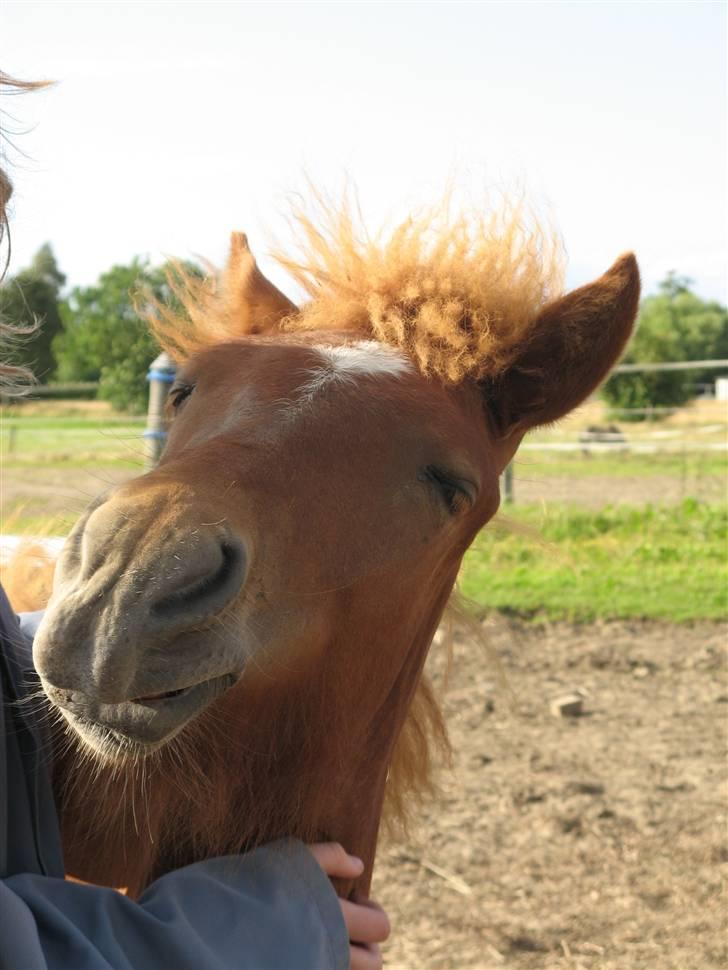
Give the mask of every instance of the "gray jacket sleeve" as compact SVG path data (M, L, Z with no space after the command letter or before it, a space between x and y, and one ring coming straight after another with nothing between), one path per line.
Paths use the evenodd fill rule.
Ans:
M221 857L185 867L160 878L135 902L112 890L78 884L42 875L17 874L0 881L0 969L5 970L155 970L160 967L181 970L344 970L349 967L349 945L338 901L330 882L301 842L278 842L239 857Z
M0 970L296 970L346 970L349 965L349 945L341 910L332 885L302 842L282 841L244 855L216 858L176 870L154 882L136 903L113 890L65 881L60 842L42 733L32 716L33 707L20 703L26 697L25 674L32 666L29 638L25 640L0 586ZM26 617L24 627L31 636L40 614Z

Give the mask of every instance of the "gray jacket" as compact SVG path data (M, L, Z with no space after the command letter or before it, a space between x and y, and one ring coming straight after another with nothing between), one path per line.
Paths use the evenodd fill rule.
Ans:
M184 970L343 970L349 966L349 944L338 901L331 884L303 844L293 841L276 843L243 856L212 859L177 870L157 880L136 902L110 889L65 882L60 837L49 772L49 742L27 687L32 669L30 646L0 587L0 893L0 970L150 970L157 967Z

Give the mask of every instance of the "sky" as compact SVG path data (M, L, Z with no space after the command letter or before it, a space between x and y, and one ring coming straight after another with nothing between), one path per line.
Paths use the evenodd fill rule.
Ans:
M727 302L726 4L715 2L386 2L153 2L48 2L5 0L0 5L2 70L27 79L54 78L51 91L0 100L3 124L12 141L5 162L15 180L11 273L24 267L41 244L49 240L70 285L91 285L105 269L141 254L159 262L168 255L224 260L230 230L246 230L263 269L292 296L296 294L265 255L273 240L285 245L289 229L284 215L291 193L306 191L306 176L330 195L339 193L346 179L356 187L367 223L372 229L440 198L449 185L469 206L482 207L489 192L523 186L534 205L558 225L569 255L568 284L578 286L601 274L624 250L636 251L647 293L672 269L693 279L700 296Z

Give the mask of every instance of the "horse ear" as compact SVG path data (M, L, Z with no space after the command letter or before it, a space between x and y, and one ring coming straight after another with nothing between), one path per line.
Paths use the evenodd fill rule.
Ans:
M245 334L267 333L276 330L283 318L297 312L296 306L262 274L250 250L246 235L241 232L232 232L230 250L224 278L224 290L229 312Z
M503 376L485 387L488 403L499 433L504 438L559 419L576 407L596 389L619 358L632 331L639 304L640 282L638 266L634 254L625 254L600 278L546 305L533 323L529 338L518 357Z

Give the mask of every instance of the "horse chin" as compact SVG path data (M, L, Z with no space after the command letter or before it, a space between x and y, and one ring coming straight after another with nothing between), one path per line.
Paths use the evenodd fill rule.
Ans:
M76 693L73 710L65 703L59 703L58 692L44 683L46 692L54 706L59 710L74 734L86 750L102 763L115 765L136 763L158 752L168 744L193 720L204 712L216 699L233 685L237 678L232 675L223 675L185 689L150 695L111 705L94 703Z
M140 762L158 752L184 728L184 723L178 730L155 742L141 741L123 732L104 724L79 717L68 711L62 711L63 715L76 739L84 751L101 764L108 766L138 765Z

